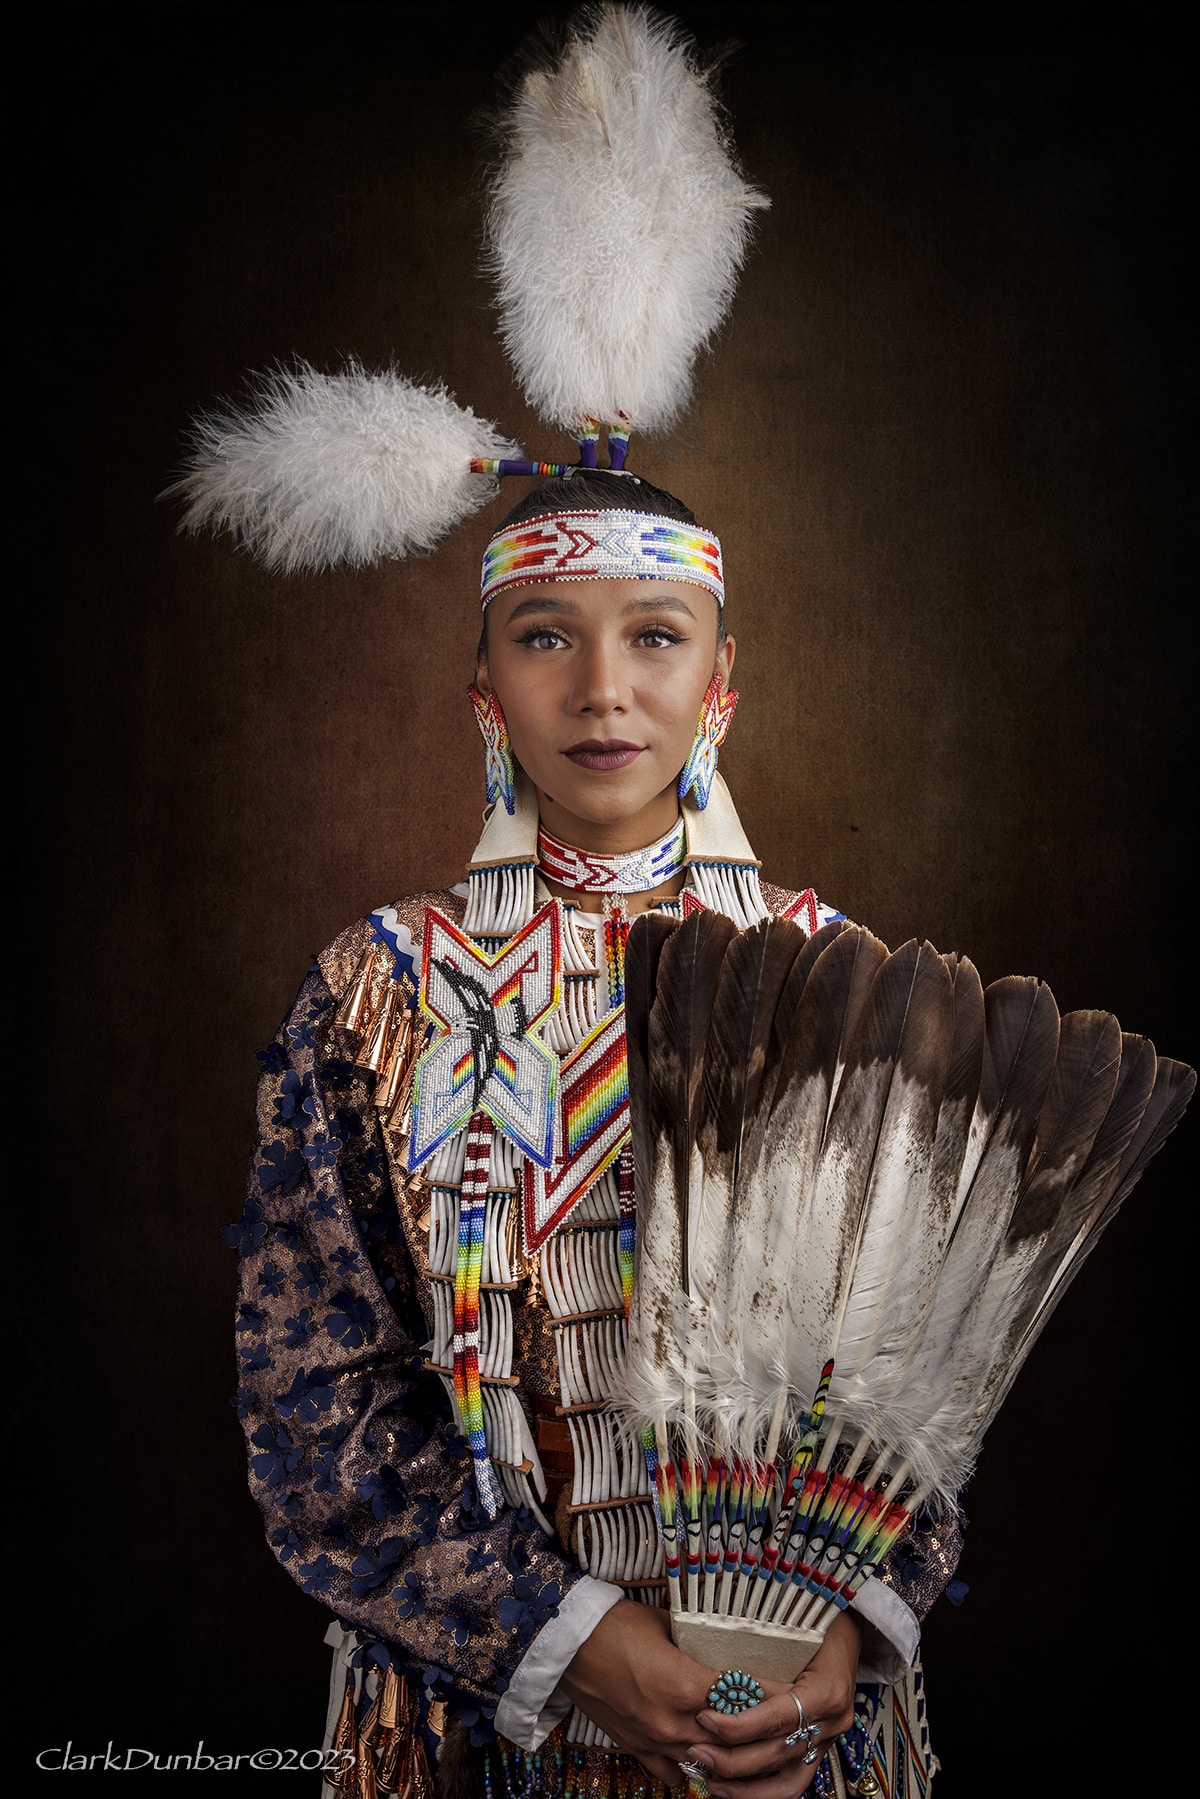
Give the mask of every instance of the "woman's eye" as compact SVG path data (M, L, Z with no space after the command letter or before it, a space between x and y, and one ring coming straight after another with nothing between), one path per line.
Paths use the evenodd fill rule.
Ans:
M563 643L564 639L560 633L548 628L539 628L528 631L518 640L521 644L538 649L554 649Z
M682 641L678 633L666 627L647 627L639 634L638 642L650 648L664 647L678 643Z

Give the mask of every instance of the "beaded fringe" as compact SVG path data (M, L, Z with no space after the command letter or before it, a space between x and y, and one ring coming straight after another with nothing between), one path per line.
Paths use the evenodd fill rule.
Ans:
M468 896L462 927L466 934L485 941L490 937L507 938L532 918L534 909L534 861L528 861L470 870Z
M556 1732L538 1752L528 1752L502 1745L485 1751L485 1792L488 1799L542 1799L545 1794L557 1799L668 1799L672 1794L678 1799L680 1788L668 1788L636 1764L567 1739L566 1732Z
M704 862L689 863L692 887L696 895L710 909L724 913L740 928L749 928L771 916L761 894L757 867L751 864Z

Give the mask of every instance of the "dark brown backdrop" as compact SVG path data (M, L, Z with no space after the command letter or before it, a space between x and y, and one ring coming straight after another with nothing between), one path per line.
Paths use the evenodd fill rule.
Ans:
M35 1127L12 1121L14 1149L33 1152L14 1216L11 1330L21 1345L17 1563L34 1577L12 1627L32 1633L34 1746L255 1749L317 1742L326 1674L322 1615L272 1562L244 1487L229 1330L234 1268L216 1230L239 1211L254 1062L315 950L366 908L460 873L483 799L466 703L481 529L464 529L432 559L356 576L271 580L221 544L181 542L155 502L190 412L293 352L332 367L342 353L436 377L543 456L568 448L525 413L490 333L487 291L476 277L473 116L492 96L492 71L544 9L514 7L116 7L49 39L29 78L52 71L24 157L34 218L18 282L35 307L11 354L38 374L37 488L53 506L9 523L38 548L21 606L39 637L27 676L34 824L18 881L33 907L15 962L33 976ZM775 878L817 890L894 943L916 932L972 955L986 979L1021 970L1048 978L1062 1007L1105 1005L1169 1053L1196 1059L1179 951L1191 793L1183 762L1194 677L1185 615L1188 369L1181 232L1186 97L1153 7L1120 32L1084 9L760 4L677 8L705 43L740 38L724 87L744 164L772 196L729 327L674 444L635 446L635 467L685 496L725 540L742 701L725 763L750 835ZM1021 1750L1068 1779L1121 1767L1168 1705L1166 1577L1129 1581L1168 1476L1166 1315L1189 1299L1181 1229L1192 1128L1183 1130L1060 1310L992 1435L971 1494L966 1605L936 1612L926 1640L942 1799L1017 1791ZM1128 1744L1105 1747L1079 1733L1133 1713Z

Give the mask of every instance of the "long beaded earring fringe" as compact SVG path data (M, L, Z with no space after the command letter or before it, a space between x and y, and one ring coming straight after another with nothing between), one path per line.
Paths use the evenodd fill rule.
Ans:
M484 697L472 683L467 690L476 721L484 741L485 759L486 798L491 803L502 803L509 817L515 813L515 788L513 756L505 718L497 695L493 689Z
M678 783L678 792L681 799L694 789L696 806L701 810L706 809L717 768L718 750L728 732L739 695L733 690L723 693L719 675L714 674L705 693L692 746Z

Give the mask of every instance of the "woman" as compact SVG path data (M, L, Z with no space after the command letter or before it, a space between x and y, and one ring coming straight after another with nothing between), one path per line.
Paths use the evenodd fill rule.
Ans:
M263 1064L249 1206L235 1235L243 1254L244 1409L253 1486L280 1560L362 1640L356 1658L408 1676L427 1732L444 1733L442 1789L468 1791L469 1769L529 1791L617 1790L632 1764L603 1748L601 1732L664 1786L678 1785L681 1764L739 1799L779 1799L850 1780L875 1793L866 1732L915 1657L919 1618L954 1572L956 1533L928 1527L838 1623L793 1689L769 1682L763 1703L737 1717L719 1717L706 1699L716 1674L673 1649L661 1598L662 1573L644 1469L604 1406L620 1383L622 1256L635 1207L627 1165L603 1157L568 1190L523 1168L510 1134L474 1147L481 1077L446 1124L425 1074L410 1105L416 1033L402 1008L420 982L423 946L469 1011L442 1021L476 1043L501 1014L484 990L510 955L518 989L532 931L561 929L563 988L536 1018L521 1017L514 1054L570 1056L608 1025L620 1047L624 940L633 914L714 904L743 926L772 914L796 918L810 931L833 916L813 895L764 886L714 762L734 705L719 546L679 501L625 474L581 470L531 493L501 524L484 555L484 621L472 700L487 743L491 813L464 888L400 899L352 927L319 958ZM469 1292L459 1234L480 1155L481 1263ZM913 1781L928 1779L918 1675L907 1681ZM821 1752L847 1731L836 1772ZM384 1746L406 1755L402 1721ZM339 1742L353 1744L349 1707ZM818 1726L810 1748L796 1724Z

